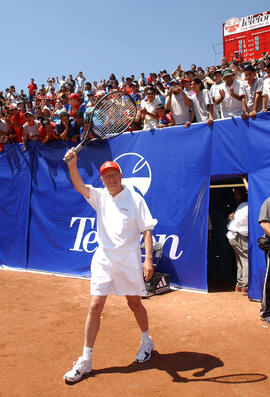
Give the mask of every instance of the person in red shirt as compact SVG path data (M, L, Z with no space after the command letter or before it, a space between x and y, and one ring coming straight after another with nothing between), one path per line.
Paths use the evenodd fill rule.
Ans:
M30 83L28 86L29 96L29 100L31 103L31 105L32 107L32 103L35 97L37 89L37 85L35 83L33 78L31 78Z
M47 141L57 140L60 138L56 135L55 124L54 122L51 122L47 119L46 119L41 122L42 125L40 126L38 130L40 137L40 139L44 145Z
M243 57L240 55L238 51L235 51L231 58L231 62L233 61L237 61L239 65L240 64L244 62L244 61Z
M74 93L70 95L69 96L69 104L68 109L67 109L70 116L74 118L76 113L79 111L81 111L84 115L85 109L85 104L83 104L81 100L79 95L75 93Z
M26 122L25 118L24 113L20 112L17 106L14 106L12 109L12 114L11 121L16 134L16 138L15 139L16 143L21 142L22 142L23 132L23 126Z
M127 77L126 79L125 88L124 86L124 91L128 93L130 96L132 93L132 82L133 82L131 77Z

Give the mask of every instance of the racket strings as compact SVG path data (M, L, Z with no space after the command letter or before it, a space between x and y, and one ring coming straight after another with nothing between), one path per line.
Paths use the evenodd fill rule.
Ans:
M92 129L95 135L102 138L107 137L111 137L119 134L127 130L130 125L133 121L136 115L136 106L134 106L133 100L128 96L124 93L119 92L113 93L98 104L94 110L92 116Z

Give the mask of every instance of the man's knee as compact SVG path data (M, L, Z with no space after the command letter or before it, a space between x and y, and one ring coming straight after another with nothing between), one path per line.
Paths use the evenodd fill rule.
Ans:
M127 302L130 309L134 312L139 312L144 308L141 301L141 297L127 297Z
M88 311L91 316L100 316L101 313L103 309L105 301L103 300L105 299L101 299L94 297L96 298L92 298L91 303L90 301L89 309Z

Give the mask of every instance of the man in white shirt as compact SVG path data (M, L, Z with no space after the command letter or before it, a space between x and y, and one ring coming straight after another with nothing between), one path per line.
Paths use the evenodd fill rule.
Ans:
M261 111L262 99L261 97L263 89L263 80L260 78L256 78L256 70L250 65L245 68L245 81L242 83L243 91L245 95L245 101L243 101L243 110L245 115L254 118L257 113Z
M148 331L148 318L147 313L142 303L141 297L147 295L143 278L143 273L147 282L153 275L152 248L152 230L156 222L152 217L144 200L138 193L130 190L121 183L122 175L119 165L115 162L107 161L100 167L100 176L105 188L95 188L90 185L85 185L78 171L77 164L77 156L72 147L65 156L68 166L71 180L76 190L82 194L90 205L95 209L97 216L98 247L93 257L91 269L91 300L85 326L85 335L83 353L73 368L64 375L66 383L73 384L87 377L93 368L91 358L94 344L99 328L101 315L108 294L115 294L126 297L129 307L133 312L138 325L141 330L141 345L136 358L138 362L145 362L149 360L154 346ZM142 269L141 263L140 236L143 232L145 244L145 261Z
M176 125L180 125L185 124L192 119L194 115L191 116L190 109L192 105L192 101L188 97L184 91L182 86L180 85L178 80L170 80L170 87L166 98L165 109L171 111L174 120Z
M226 68L223 72L223 78L224 82L219 86L219 99L216 95L215 105L221 104L221 118L226 118L230 117L243 116L243 109L242 102L245 98L244 92L241 83L235 78L235 74L230 68Z
M248 203L245 199L245 193L239 189L235 189L234 194L236 201L240 202L234 213L229 215L230 221L228 225L228 229L227 238L235 253L236 258L237 270L237 281L235 291L240 292L248 292Z

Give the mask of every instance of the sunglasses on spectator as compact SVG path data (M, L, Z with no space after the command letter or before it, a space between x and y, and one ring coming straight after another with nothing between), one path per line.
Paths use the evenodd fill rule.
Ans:
M147 95L154 95L154 92L147 92L146 96Z

